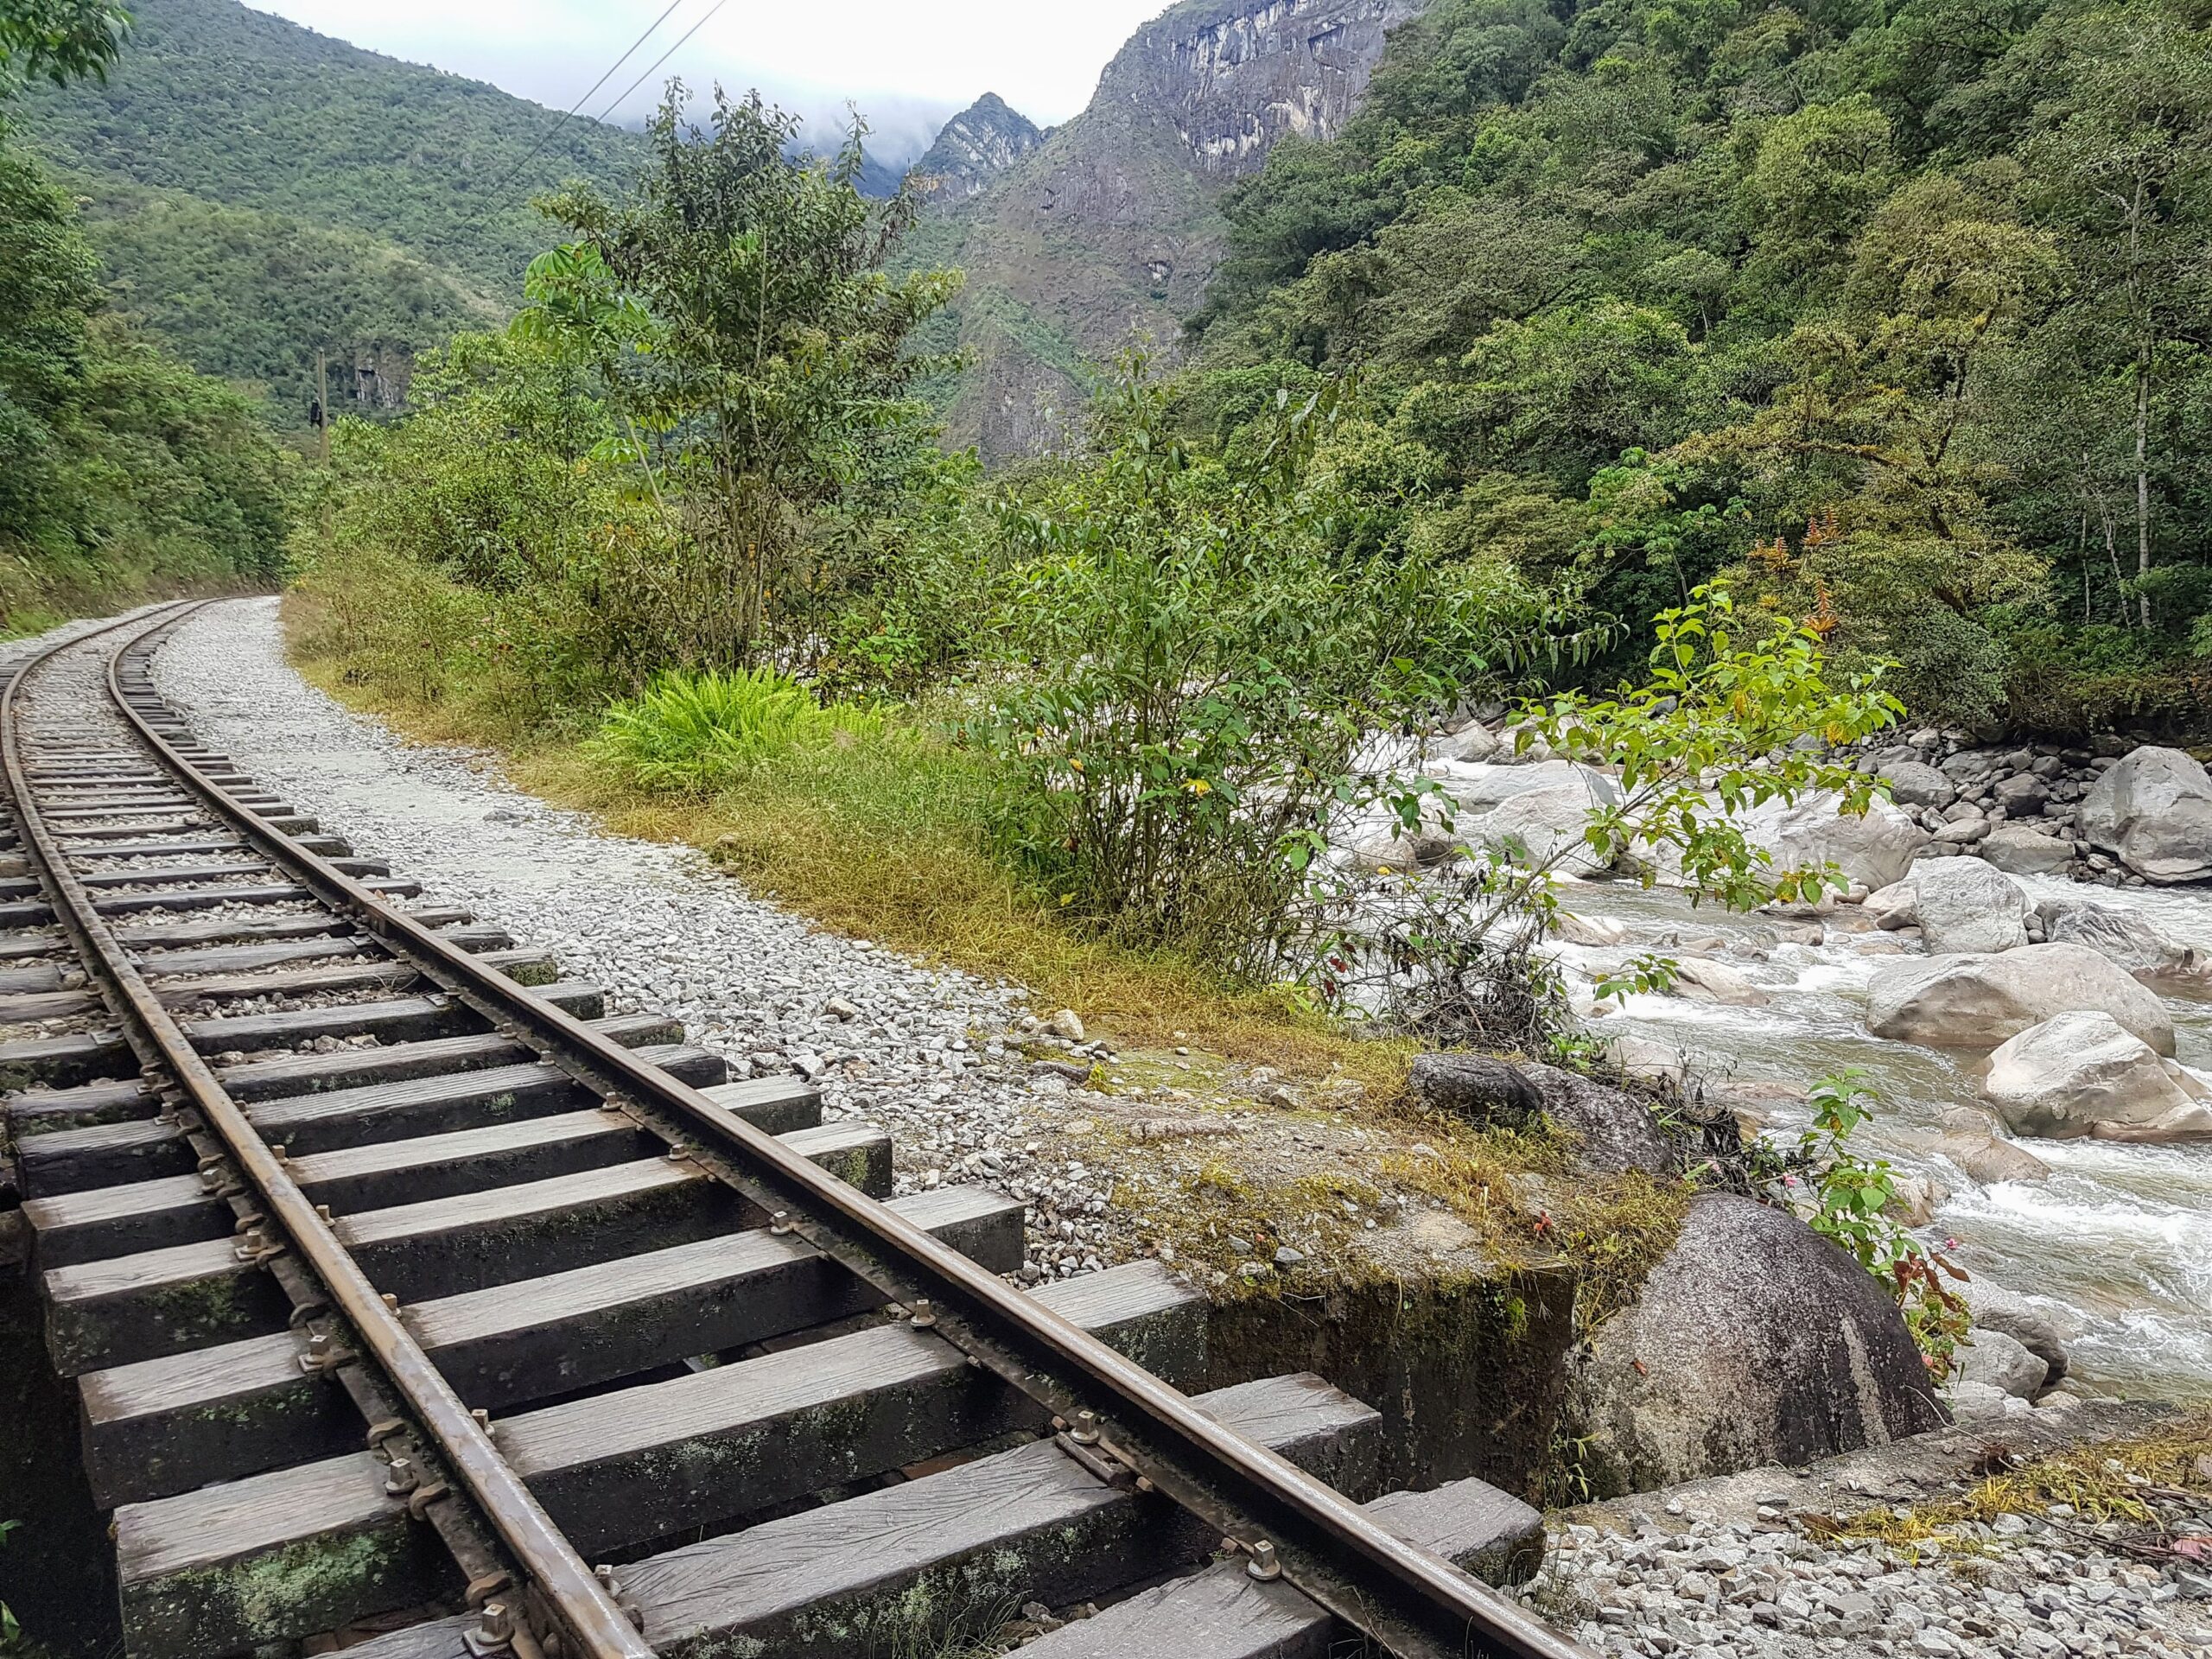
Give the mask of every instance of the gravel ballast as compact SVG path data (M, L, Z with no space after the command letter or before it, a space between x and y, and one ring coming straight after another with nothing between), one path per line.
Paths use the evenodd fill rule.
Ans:
M1065 1276L1128 1253L1107 1244L1106 1193L1031 1150L1033 1083L1027 1059L1009 1044L1027 1011L1020 988L920 964L867 942L844 938L753 896L696 851L607 835L585 815L543 803L505 783L489 757L474 751L410 744L307 684L284 661L276 601L257 598L214 605L181 627L156 658L155 684L212 747L368 856L423 884L424 903L461 905L559 957L564 976L604 986L612 1012L649 1010L683 1019L691 1039L726 1056L738 1076L799 1072L817 1082L827 1118L866 1118L893 1136L899 1192L963 1182L994 1184L1027 1203L1049 1195L1056 1217L1050 1239L1033 1226L1031 1275Z

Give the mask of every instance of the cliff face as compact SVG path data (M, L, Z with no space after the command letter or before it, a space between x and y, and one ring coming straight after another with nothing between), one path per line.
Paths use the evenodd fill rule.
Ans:
M976 443L993 463L1041 452L1062 442L1085 399L1088 372L1136 344L1169 356L1222 253L1226 229L1217 203L1231 182L1260 168L1274 141L1288 132L1326 139L1355 111L1389 30L1421 12L1427 0L1186 0L1136 33L1106 70L1089 108L951 211L958 226L938 251L966 267L969 283L960 305L960 337L978 361L957 390L946 416L953 441Z
M1229 180L1258 169L1274 141L1289 132L1323 140L1334 136L1356 109L1389 29L1419 14L1427 0L1191 0L1141 30L1106 70L1095 103L1122 99L1166 115L1200 172Z
M982 192L999 175L1042 144L1046 134L994 93L988 93L945 125L929 150L916 162L914 170L933 181L932 200L941 204L961 202Z

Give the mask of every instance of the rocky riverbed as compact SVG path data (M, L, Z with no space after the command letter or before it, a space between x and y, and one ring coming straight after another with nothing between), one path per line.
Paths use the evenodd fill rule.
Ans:
M2192 880L2191 846L2212 861L2212 779L2181 752L2109 741L2092 750L1974 749L1955 735L1925 731L1857 760L1905 798L1850 821L1820 800L1753 814L1749 830L1783 864L1834 861L1854 883L1848 901L1735 916L1577 858L1566 868L1559 958L1580 1007L1633 1071L1671 1073L1765 1132L1789 1140L1804 1125L1807 1083L1855 1067L1879 1094L1876 1118L1859 1140L1904 1173L1907 1216L1975 1274L1974 1296L2018 1304L2053 1329L2069 1359L2066 1389L2164 1397L2212 1395L2212 891ZM1476 724L1431 743L1425 768L1459 803L1456 838L1478 846L1516 841L1539 855L1577 836L1589 805L1615 788L1610 779ZM1438 857L1426 840L1380 827L1344 842L1348 863L1400 870ZM1656 952L1682 969L1673 991L1600 1003L1596 983ZM1975 1386L1955 1402L1967 1410L1999 1408ZM2018 1398L2057 1384L2010 1378Z

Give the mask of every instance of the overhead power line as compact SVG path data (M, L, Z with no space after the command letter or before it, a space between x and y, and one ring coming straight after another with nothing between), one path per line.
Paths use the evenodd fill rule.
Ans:
M598 118L603 121L678 50L687 42L728 3L728 0L716 0L715 3L677 41L606 108Z
M498 196L541 153L621 67L632 57L683 3L684 0L671 0L671 3L654 21L586 92L547 133L543 135L521 161L495 186L492 194Z

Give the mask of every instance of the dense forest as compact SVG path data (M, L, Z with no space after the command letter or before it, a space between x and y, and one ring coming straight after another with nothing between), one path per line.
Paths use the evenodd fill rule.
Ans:
M1630 623L1725 571L1741 597L1815 619L1840 651L1902 662L1897 684L1922 715L2067 728L2149 715L2201 727L2211 708L2212 425L2212 38L2188 0L1756 3L1442 0L1394 38L1361 116L1335 143L1284 143L1233 201L1234 250L1192 328L1203 368L1190 393L1200 424L1225 431L1277 387L1357 371L1371 410L1353 464L1372 493L1405 507L1394 534L1503 565Z
M644 155L637 134L581 118L557 127L554 113L480 83L364 51L228 0L136 0L126 48L101 76L32 82L10 100L18 137L87 202L84 230L107 269L111 308L137 321L200 369L255 389L280 423L300 428L316 388L316 353L380 350L406 360L465 328L497 321L513 309L524 270L543 243L543 223L530 200L573 177L612 181Z
M198 373L108 310L104 276L72 200L21 145L10 105L0 103L0 628L16 633L74 614L115 607L151 592L275 580L283 568L290 497L283 461L256 405L224 382ZM0 9L0 86L10 77L96 75L112 57L121 22L114 9L99 5L16 8Z

